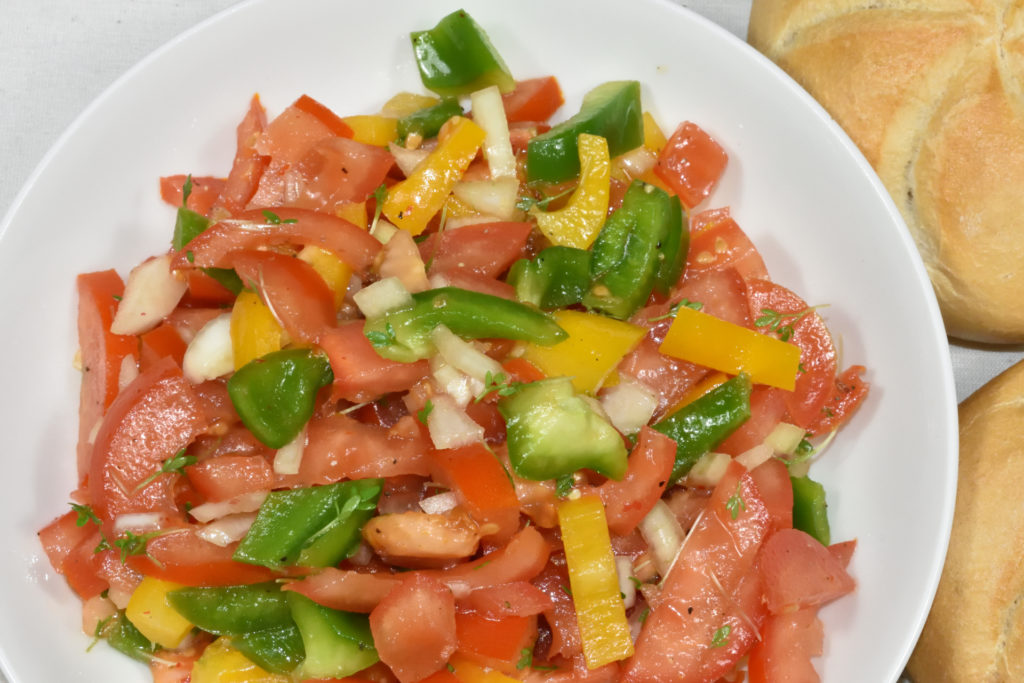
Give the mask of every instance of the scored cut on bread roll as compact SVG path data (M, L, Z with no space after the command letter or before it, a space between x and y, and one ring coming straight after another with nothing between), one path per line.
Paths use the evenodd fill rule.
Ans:
M752 0L748 42L779 65L816 98L850 136L879 175L910 228L936 292L948 334L962 339L995 343L1024 342L1024 0Z
M908 671L915 683L988 683L1024 681L1024 529L1024 361L1019 362L981 388L959 405L960 453L957 498L951 537L942 577L926 624L908 665Z

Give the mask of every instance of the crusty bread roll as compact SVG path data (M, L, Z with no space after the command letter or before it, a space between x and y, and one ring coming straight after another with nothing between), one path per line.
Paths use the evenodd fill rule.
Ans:
M1024 361L1020 361L981 388L960 405L960 457L957 499L949 548L938 591L920 639L907 669L915 683L1006 683L1024 681L1024 494Z
M1024 0L753 0L748 41L786 70L824 106L852 138L881 177L908 224L933 282L949 335L980 342L1013 343L1024 341Z

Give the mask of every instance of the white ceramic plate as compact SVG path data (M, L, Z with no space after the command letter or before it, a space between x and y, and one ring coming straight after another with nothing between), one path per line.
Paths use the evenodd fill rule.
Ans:
M818 666L826 683L894 680L900 673L926 616L944 557L955 492L957 430L953 384L944 332L929 285L908 234L879 182L849 141L805 93L754 51L712 23L660 0L520 0L513 4L468 0L461 3L487 30L517 77L557 74L567 95L566 113L574 111L583 93L603 80L639 79L646 105L667 128L686 118L702 125L729 151L730 165L709 206L728 206L762 251L773 277L820 305L839 340L844 362L869 365L870 398L815 470L829 490L834 539L859 539L851 570L860 585L854 595L825 608L826 645ZM460 5L444 2L301 0L284 3L266 0L240 5L179 37L126 74L88 109L61 139L15 203L0 232L0 319L4 320L2 428L5 435L0 540L7 558L0 566L0 662L11 683L149 680L145 669L101 646L86 655L90 639L79 631L79 603L48 565L35 537L36 530L65 510L72 486L79 376L71 365L76 346L74 275L115 266L124 274L140 258L167 248L174 213L158 199L157 177L172 173L225 174L233 154L234 127L256 91L273 115L305 91L342 114L373 112L398 89L422 91L407 38L408 31L426 28Z

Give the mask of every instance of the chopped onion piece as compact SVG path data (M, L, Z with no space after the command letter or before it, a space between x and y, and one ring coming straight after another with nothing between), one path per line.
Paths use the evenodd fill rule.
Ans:
M793 455L800 443L806 437L806 431L802 428L796 425L784 422L780 422L765 439L764 443L772 447L775 452L780 454Z
M445 223L446 230L453 230L470 225L477 225L487 223L499 222L504 220L498 217L482 214L475 214L450 218Z
M451 490L422 499L419 504L423 512L430 514L442 514L451 510L457 505L457 500L455 495Z
M130 272L123 295L110 328L111 333L122 335L137 335L155 328L164 318L174 310L187 289L187 282L176 277L170 266L172 254L168 253L143 262Z
M642 145L627 152L616 158L613 163L626 175L631 178L637 178L645 174L653 168L657 160L655 153L645 146Z
M485 159L487 160L492 178L516 178L516 160L512 149L508 124L503 102L498 86L492 85L472 93L470 97L473 120L485 131L485 138L482 146Z
M226 516L207 525L196 531L196 535L210 543L221 547L225 547L243 538L248 532L256 517L256 513L240 513Z
M114 529L117 535L129 530L135 531L157 529L162 525L164 518L160 513L129 513L118 515L114 521Z
M365 318L373 318L382 315L388 311L402 306L412 302L411 294L399 278L395 277L387 277L364 287L354 294L353 299Z
M736 456L735 461L742 465L748 470L752 470L765 462L774 456L775 452L771 446L766 443L761 443Z
M188 345L183 360L183 371L186 378L196 384L223 376L234 370L233 346L231 336L231 313L226 313L212 319L203 326Z
M431 289L435 289L450 286L451 282L449 278L444 273L436 273L429 275L428 280Z
M254 512L258 510L267 496L268 491L256 491L237 496L224 501L209 502L193 507L188 513L198 521L204 523L232 514Z
M638 525L641 534L647 542L659 573L663 579L666 575L682 545L685 535L679 522L664 500L659 499L651 510Z
M118 385L119 391L122 390L134 381L140 375L138 365L133 355L130 354L123 357L119 371L118 378Z
M395 160L396 164L406 177L410 176L415 170L418 165L429 155L429 150L425 148L421 147L414 149L410 149L392 142L388 146L391 153Z
M519 197L519 183L517 179L504 177L496 179L465 181L456 184L453 188L453 194L459 199L468 204L481 214L490 215L505 220L509 220L515 217L518 210L516 205Z
M502 373L502 367L497 361L483 353L470 342L464 340L443 325L438 325L431 333L431 338L436 349L446 363L474 378L482 382L486 382L488 374L493 378Z
M483 441L484 435L484 429L467 415L463 409L458 406L450 396L439 394L432 398L433 407L427 419L427 426L434 446L439 449L458 448Z
M627 435L634 434L650 421L658 405L658 397L644 385L634 380L624 378L620 383L602 392L600 402L613 425L622 433Z
M381 279L392 277L397 277L409 292L420 292L429 288L425 266L417 246L411 234L403 230L398 230L384 246L381 252L378 273Z
M284 446L277 450L273 463L273 469L276 474L285 475L294 475L299 473L301 463L307 440L307 429L304 427L294 439Z
M390 240L400 229L388 221L380 217L369 233L382 244L387 244Z
M615 563L620 591L623 596L623 604L626 609L633 607L636 601L636 585L633 579L633 566L631 558L627 556L615 556Z
M435 355L430 358L430 364L433 377L440 391L450 396L459 407L463 408L484 390L484 383L447 364L440 356Z
M687 483L696 486L711 488L717 485L725 473L732 459L728 454L722 453L709 452L700 457L686 476Z

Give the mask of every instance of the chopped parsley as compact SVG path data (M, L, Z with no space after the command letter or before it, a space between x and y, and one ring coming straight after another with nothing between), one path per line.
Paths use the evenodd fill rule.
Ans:
M171 473L180 474L184 468L197 462L196 456L188 456L184 454L184 448L173 456L163 461L159 469L136 486L135 492L140 491L162 475Z
M81 505L74 503L70 503L71 509L77 513L76 526L79 527L83 527L90 522L94 523L98 526L102 523L89 505Z
M193 180L191 174L188 174L183 185L182 192L182 207L187 207L187 203L193 189Z
M710 646L710 647L715 648L722 647L728 644L731 631L731 627L728 625L723 625L714 632Z
M732 519L736 520L741 510L746 510L746 505L744 500L741 495L741 483L738 482L735 491L731 497L726 501L725 506L730 513Z
M427 424L429 416L432 411L434 407L432 401L428 399L425 404L423 408L417 411L417 418L419 422L425 425Z
M519 391L522 386L522 382L511 382L504 372L493 374L488 370L485 375L484 388L482 392L475 397L474 403L479 403L492 393L496 393L501 397L507 397L512 395Z
M575 479L572 473L560 476L556 480L556 493L559 498L564 498L568 496L573 489L575 484Z
M684 298L672 306L666 314L654 317L649 319L649 322L655 322L675 317L683 306L684 307L697 311L703 310L703 303L692 301Z
M374 347L382 347L391 345L397 341L392 324L389 322L385 324L385 331L368 331L364 334Z
M269 210L265 209L261 211L268 223L273 225L288 224L293 224L298 222L297 219L282 219L275 213Z
M795 325L806 316L814 311L816 307L808 307L803 310L791 313L785 313L765 307L760 310L761 315L755 319L754 324L756 328L766 328L768 332L775 334L779 339L785 342L790 341L795 331Z

